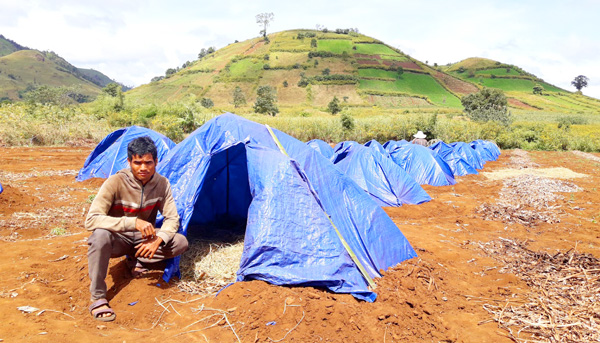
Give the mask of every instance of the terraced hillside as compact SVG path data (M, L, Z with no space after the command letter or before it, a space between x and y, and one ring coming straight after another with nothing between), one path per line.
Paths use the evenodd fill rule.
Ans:
M571 92L552 85L516 66L503 63L489 59L481 58L469 58L454 64L444 67L444 71L452 76L479 87L499 88L505 92L511 106L530 110L535 109L552 112L581 113L598 112L600 107L600 100ZM533 89L536 85L542 87L541 93L534 94Z
M475 58L466 60L448 67L435 67L429 66L376 39L353 32L343 33L324 32L312 30L291 30L270 34L268 44L261 37L231 44L194 62L175 73L127 92L128 98L138 103L166 103L180 100L190 95L209 98L218 106L227 107L232 105L234 88L240 87L248 103L254 103L258 86L269 85L276 88L280 106L324 107L336 95L346 106L421 107L432 108L443 107L461 109L460 98L484 87L502 88L509 98L509 105L514 108L562 112L599 112L600 100L572 93L544 82L517 67L509 66L490 60ZM541 95L532 93L536 83L545 88Z
M270 43L266 44L261 37L229 45L197 61L167 78L138 87L128 92L128 97L139 102L155 102L160 103L178 100L188 95L211 98L217 106L231 105L233 89L240 86L249 104L255 100L256 89L261 85L270 85L276 88L279 105L325 106L335 95L346 105L362 106L376 104L411 107L460 107L460 92L453 91L446 83L466 84L458 78L443 74L451 82L443 82L436 76L439 72L393 48L373 38L352 32L345 34L307 30L290 30L269 35ZM400 66L404 73L397 72Z

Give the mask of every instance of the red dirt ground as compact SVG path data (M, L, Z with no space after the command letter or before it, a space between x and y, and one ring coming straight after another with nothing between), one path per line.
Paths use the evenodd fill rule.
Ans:
M484 303L501 304L526 297L529 291L528 286L513 274L500 273L498 262L485 254L474 242L488 242L499 238L530 239L530 249L554 252L576 247L579 252L597 253L600 226L594 220L600 213L598 186L600 179L600 164L565 152L532 152L531 159L542 167L565 167L589 177L571 180L585 190L558 202L561 222L532 227L484 220L473 211L479 204L497 198L502 182L489 180L482 174L459 177L456 186L424 188L434 199L425 205L384 208L420 255L389 270L377 282L378 299L373 303L360 302L349 295L329 293L315 288L280 287L257 281L236 283L220 292L217 296L202 297L180 292L173 281L169 284L162 282L160 271L153 271L138 279L131 279L122 260L113 260L107 280L110 301L117 314L116 322L104 323L93 320L87 310L89 299L85 240L89 235L82 227L90 196L96 193L103 180L78 183L73 179L92 148L0 148L0 181L5 189L0 198L0 340L7 342L138 342L145 341L178 342L182 340L209 342L512 342L483 308ZM487 162L484 172L507 168L512 151L504 151L498 162ZM25 314L16 308L27 305L39 308L36 312ZM51 231L58 228L66 230L67 234L52 235Z

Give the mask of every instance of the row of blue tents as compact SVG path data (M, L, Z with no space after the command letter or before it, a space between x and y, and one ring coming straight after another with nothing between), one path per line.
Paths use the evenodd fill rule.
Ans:
M368 301L375 301L373 278L381 276L380 271L416 256L415 251L381 206L399 206L405 203L418 204L431 199L408 170L417 170L421 164L407 152L413 145L399 143L403 148L391 148L399 142L389 142L382 146L374 140L364 145L354 142L342 142L334 150L324 142L312 141L306 144L282 132L227 112L209 121L176 145L164 136L145 128L133 127L116 131L105 138L88 157L76 179L80 181L94 177L106 178L127 165L126 149L128 142L137 137L147 135L153 139L159 148L158 172L169 179L181 220L180 232L186 235L205 228L245 226L244 248L237 276L238 281L257 279L278 285L296 285L322 287L335 292L348 293ZM163 278L167 281L174 275L179 275L179 258L168 261ZM399 165L405 154L409 160ZM437 155L433 150L421 147Z
M321 140L311 140L306 144L322 154L364 189L382 206L399 206L403 204L418 204L431 200L420 185L444 186L456 184L455 176L462 176L470 174L478 174L477 169L482 169L485 162L496 160L500 154L499 148L492 142L480 140L474 141L469 144L462 142L448 144L442 141L437 142L428 148L420 145L410 143L404 140L400 141L389 141L382 145L373 139L363 145L353 141L347 141L339 143L334 147Z

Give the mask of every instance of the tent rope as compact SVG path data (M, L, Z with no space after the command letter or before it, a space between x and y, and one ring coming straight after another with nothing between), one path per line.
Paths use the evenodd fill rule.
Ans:
M328 219L335 230L342 244L349 255L358 268L361 273L371 288L371 289L375 289L376 285L373 279L369 275L364 267L361 263L358 258L333 222L330 215L326 211L321 205L322 209ZM264 124L281 152L287 156L290 157L287 153L282 145L268 124Z

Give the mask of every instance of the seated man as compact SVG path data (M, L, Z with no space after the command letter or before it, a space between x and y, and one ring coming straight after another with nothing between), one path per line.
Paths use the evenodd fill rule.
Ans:
M155 172L157 161L157 151L155 143L146 135L130 142L127 149L129 168L121 170L107 179L102 185L89 210L85 223L86 229L93 232L88 240L88 258L91 298L92 304L89 309L94 318L101 321L112 321L117 317L106 299L107 287L105 280L107 275L110 258L128 255L128 264L133 276L137 277L146 270L142 263L156 262L182 254L188 247L187 239L177 232L179 225L179 218L168 180ZM158 210L163 215L164 221L160 230L154 227Z
M426 135L421 131L419 131L412 137L416 137L410 143L417 144L427 147L428 143L426 139Z

